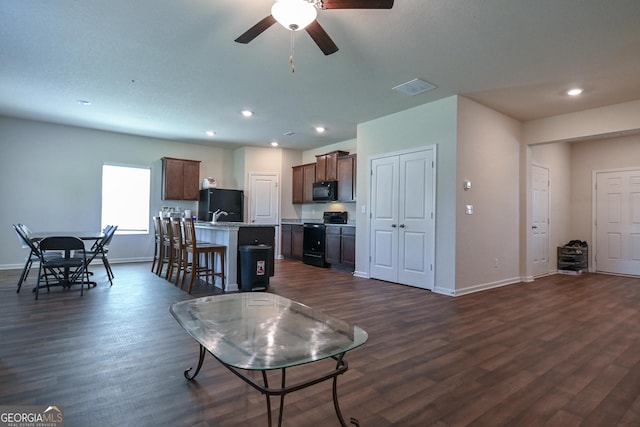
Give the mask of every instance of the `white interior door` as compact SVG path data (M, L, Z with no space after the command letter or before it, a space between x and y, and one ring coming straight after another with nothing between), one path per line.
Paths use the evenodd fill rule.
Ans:
M531 260L533 276L539 276L549 273L549 170L544 167L533 165L532 170L532 224L531 229L532 247Z
M249 197L249 222L257 224L278 224L279 218L278 174L272 173L268 174L258 173L251 173L249 177L250 184Z
M434 182L433 151L428 150L402 155L400 156L399 169L400 174L399 185L398 241L398 282L405 284L433 290L434 229L434 197L433 186Z
M371 160L371 167L371 192L370 211L371 215L370 230L370 242L371 246L370 253L370 277L396 282L398 277L398 235L397 230L398 218L399 156Z
M596 271L607 272L621 274L640 275L640 169L596 173L596 222Z
M434 272L433 268L435 240L435 182L434 149L429 149L377 158L371 161L370 250L370 277L430 289L434 288Z

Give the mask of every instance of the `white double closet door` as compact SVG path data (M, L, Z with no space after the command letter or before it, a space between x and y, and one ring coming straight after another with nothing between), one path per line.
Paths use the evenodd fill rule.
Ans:
M371 159L370 234L370 277L387 281L433 290L434 286L435 221L435 148L426 148L415 151L395 153Z

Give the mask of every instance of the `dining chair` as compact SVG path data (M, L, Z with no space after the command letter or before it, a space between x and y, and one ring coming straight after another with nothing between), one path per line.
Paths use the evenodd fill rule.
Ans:
M160 264L160 260L162 257L162 247L163 249L162 241L161 226L160 221L160 217L155 216L153 217L154 233L154 254L152 266L151 271L159 275L158 270Z
M96 241L89 250L85 251L85 255L87 258L87 265L88 267L95 258L100 257L107 274L111 287L113 284L114 275L108 260L109 245L118 227L118 226L109 225L103 230L104 234L102 238Z
M54 284L69 288L74 284L80 283L81 287L81 296L83 296L84 284L89 288L89 277L84 243L80 238L69 236L53 236L46 237L39 242L38 248L40 252L40 264L39 268L38 281L36 286L35 299L38 300L41 279L44 277L48 292L50 289L50 283L49 278L53 277L57 282ZM48 253L57 253L59 256L49 257L45 256Z
M36 242L33 241L29 238L30 230L21 224L11 224L21 244L22 248L29 249L29 253L25 259L25 263L17 285L17 293L20 292L22 284L27 278L33 264L33 262L39 262L41 254ZM46 256L51 258L61 255L58 253L47 253Z
M188 290L189 295L191 293L195 277L204 277L207 282L210 276L213 284L216 276L221 277L221 289L225 292L225 257L227 246L205 242L196 241L195 228L192 218L185 218L183 222L184 226L185 252L185 273L182 278L181 289L184 285L187 271L191 274ZM220 270L216 272L216 253L218 256ZM204 260L204 265L201 264L201 255Z
M182 220L181 218L172 218L170 222L170 228L171 250L169 269L167 276L167 280L171 280L174 270L176 271L175 285L178 285L181 273L184 273L185 269L184 257L185 247Z

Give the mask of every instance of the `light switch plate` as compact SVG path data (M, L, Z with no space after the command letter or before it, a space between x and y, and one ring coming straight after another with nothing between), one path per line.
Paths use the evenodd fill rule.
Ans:
M472 184L470 180L466 180L464 181L464 185L463 187L465 191L470 190L472 186Z
M473 205L466 205L465 210L465 214L468 215L472 215L473 213Z

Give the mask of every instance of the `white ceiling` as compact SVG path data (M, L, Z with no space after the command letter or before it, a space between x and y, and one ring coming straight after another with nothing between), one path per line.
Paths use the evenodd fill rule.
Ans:
M276 139L283 147L307 149L356 138L356 124L459 93L515 118L528 120L640 99L640 0L396 0L392 10L319 10L318 20L341 50L325 57L305 32L295 32L295 73L291 74L289 62L291 32L276 24L249 44L237 44L233 40L269 13L273 0L4 0L0 1L0 114L4 115L205 144L265 145ZM411 98L393 91L392 87L418 77L438 86L435 90ZM586 89L581 98L568 98L562 91L577 83ZM247 107L256 113L249 120L238 114ZM312 128L323 124L329 131L317 136ZM218 132L214 139L204 136L208 129ZM90 100L91 106L78 105L78 100Z

